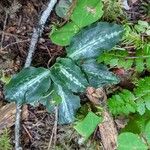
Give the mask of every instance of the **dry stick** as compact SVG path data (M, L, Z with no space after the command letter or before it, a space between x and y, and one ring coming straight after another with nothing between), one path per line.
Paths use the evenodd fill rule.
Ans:
M58 106L56 106L55 109L55 116L54 129L54 149L55 149L57 138L57 131L58 117Z
M37 28L34 28L33 33L30 44L28 52L28 57L27 55L26 61L24 67L25 68L30 66L32 61L32 57L34 53L36 46L37 43L39 38L41 35L43 31L43 29L48 18L51 13L51 12L57 1L58 0L50 0L47 7L43 12L39 21ZM20 123L22 107L21 105L17 104L16 107L16 113L15 130L15 150L20 150L22 149L20 145Z
M15 45L16 44L24 43L25 42L29 42L31 40L28 39L26 40L17 41L12 43L11 43L0 49L0 51L2 51L6 49L11 46Z
M8 12L6 12L6 16L4 21L3 30L4 31L6 27L8 16ZM2 33L1 42L1 49L3 46L4 34L5 33Z
M58 108L56 105L55 110L55 120L54 125L52 131L52 132L49 143L48 148L47 150L50 150L51 148L53 138L54 136L54 148L55 150L56 142L57 136L56 138L57 134L57 130L58 118Z

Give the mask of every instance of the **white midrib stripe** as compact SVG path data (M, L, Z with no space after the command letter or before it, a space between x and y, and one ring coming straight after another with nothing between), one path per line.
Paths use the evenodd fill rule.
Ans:
M71 75L73 74L69 74L69 72L62 66L61 65L60 70L62 73L63 74L67 77L73 82L77 85L81 87L85 88L85 86L81 84L82 83L78 80L76 80L78 79L73 76Z
M99 42L103 42L107 40L105 39L109 39L115 36L116 36L122 32L122 31L117 32L115 31L116 32L109 34L111 35L106 34L103 38L102 40L101 35L99 38L95 40L92 41L94 42L91 42L80 49L79 49L70 55L69 57L73 58L74 57L77 55L81 54L82 53L92 45L94 45Z
M65 96L61 86L57 85L59 90L59 92L58 90L59 94L62 98L62 104L61 104L65 111L64 112L66 115L67 113L67 118L69 122L70 120L68 116L69 112L66 100L65 101ZM66 116L63 117L66 118Z
M16 92L13 97L19 96L22 92L23 91L27 89L27 87L29 87L34 84L37 83L37 84L41 82L40 81L42 78L47 76L50 72L48 71L44 71L46 72L39 74L41 75L37 75L37 77L32 79L26 83L22 86L20 87L19 92Z

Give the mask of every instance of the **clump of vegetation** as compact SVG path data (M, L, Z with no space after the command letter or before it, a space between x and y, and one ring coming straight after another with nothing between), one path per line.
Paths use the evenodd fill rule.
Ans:
M124 116L129 120L125 128L119 131L118 142L118 150L132 149L147 150L150 146L150 118L146 119L145 118L150 111L150 79L149 75L150 69L150 45L149 41L150 31L150 26L146 21L138 20L136 24L130 23L127 22L126 14L122 7L122 0L108 0L104 1L96 0L91 0L85 1L79 0L72 4L72 1L62 2L66 6L61 8L61 2L57 4L56 14L64 19L67 15L67 23L60 27L55 26L49 36L53 43L64 47L66 51L66 57L62 58L57 58L56 62L49 69L41 67L27 67L12 77L10 81L7 81L4 77L0 80L7 82L4 89L5 98L10 102L14 102L19 106L26 104L30 104L34 106L41 104L45 106L48 112L53 112L57 107L58 113L58 124L68 124L75 122L74 129L83 137L82 142L88 140L98 125L100 126L103 122L104 117L103 114L108 109L113 117ZM85 93L89 87L104 89L111 85L117 85L120 81L120 77L113 73L109 68L129 70L134 70L134 73L138 74L137 78L137 82L133 82L134 86L133 90L121 89L112 94L105 103L105 105L101 103L93 103L89 105L85 112L81 112L82 116L81 120L76 116L77 110L81 107L80 111L84 109L80 102L80 93ZM99 98L98 94L90 91L91 95L95 98ZM147 76L142 74L144 77L139 77L143 71L149 72ZM10 142L5 135L2 139L7 141L6 145L9 145ZM114 21L119 24L99 21L100 19L111 22ZM136 120L134 116L138 116ZM133 131L133 126L135 127Z
M104 6L104 12L103 19L107 21L116 21L123 20L127 19L127 15L125 11L123 9L123 5L121 0L103 0Z
M1 135L0 136L0 150L11 150L12 148L10 137L9 132L9 130L5 129Z

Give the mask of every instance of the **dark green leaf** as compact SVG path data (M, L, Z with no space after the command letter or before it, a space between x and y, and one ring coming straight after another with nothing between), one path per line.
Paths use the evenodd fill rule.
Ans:
M56 13L59 17L64 18L66 17L70 7L72 3L72 0L60 0L56 6L55 9Z
M99 19L100 19L103 14L103 9L102 11L103 5L101 0L77 0L77 6L75 8L71 17L71 20L81 28L82 27L84 27L91 24L95 22Z
M77 96L73 95L71 91L66 88L64 88L61 86L57 84L55 84L55 86L54 91L55 89L57 93L60 97L62 102L60 103L58 107L59 119L59 123L61 124L65 124L72 123L74 121L76 112L80 106L80 98Z
M67 58L60 58L62 59L58 59L57 61L51 69L51 75L53 82L57 84L67 88L73 91L74 92L84 92L84 91L88 85L88 83L86 79L78 66L76 66L74 62L71 59Z
M9 83L5 86L5 98L9 101L11 102L14 101L17 103L21 104L26 103L32 103L39 100L43 97L50 87L51 83L50 75L50 71L47 69L42 68L38 68L30 67L31 68L26 68L21 71L13 77Z
M104 85L115 84L119 83L120 79L119 81L119 78L108 70L107 67L101 64L99 64L94 60L96 59L93 59L85 61L82 65L82 68L87 75L90 86L92 86L96 88L104 86Z
M103 52L103 50L108 50L115 46L119 41L123 32L123 28L119 25L115 24L111 24L104 22L99 22L101 23L96 23L96 24L85 29L84 29L75 36L72 40L70 45L67 49L67 56L73 59L74 60L85 59L94 57L94 58L98 56L99 54Z

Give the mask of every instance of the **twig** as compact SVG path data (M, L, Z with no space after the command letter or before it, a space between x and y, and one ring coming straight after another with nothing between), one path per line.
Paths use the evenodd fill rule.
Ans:
M1 48L0 51L2 51L7 48L13 45L21 43L27 42L31 41L28 39L27 40L23 40L14 42L9 44L4 47Z
M47 150L50 150L51 148L53 137L54 133L53 129L54 131L54 127L53 127L51 136L50 137L48 148Z
M53 8L57 1L58 0L50 0L50 1L47 8L43 13L39 21L38 26L38 27L33 30L33 34L32 36L30 45L28 55L26 60L25 67L29 67L31 63L33 54L34 54L35 48L39 38L39 35L40 37L43 31L44 26Z
M50 150L51 148L53 138L54 136L54 149L55 149L57 137L57 131L58 117L58 108L56 105L55 110L55 120L54 125L52 131L52 132L49 143L48 148L47 150Z
M23 127L24 129L28 135L30 139L31 141L32 139L32 137L30 133L24 124Z
M55 149L57 138L57 131L58 117L58 106L56 106L55 109L55 116L54 129L54 149Z
M6 12L6 16L4 21L3 30L4 31L6 27L8 16L8 12ZM1 49L3 46L4 34L5 33L2 33L1 42L1 47L0 45Z
M51 13L51 12L57 1L58 0L50 0L47 7L42 14L37 27L38 28L34 28L33 33L30 44L28 52L28 57L27 55L26 61L24 67L25 68L30 66L32 61L32 57L34 53L36 46L37 43L39 38L41 35L43 31L44 26L48 18ZM15 150L19 150L21 149L20 142L20 124L21 114L22 106L21 106L18 104L17 103L16 109L16 113L15 130Z
M29 37L21 35L10 33L4 31L0 31L0 34L4 34L5 35L14 37L18 39L18 37L26 38L30 38Z

